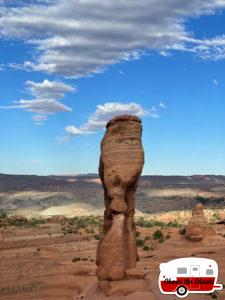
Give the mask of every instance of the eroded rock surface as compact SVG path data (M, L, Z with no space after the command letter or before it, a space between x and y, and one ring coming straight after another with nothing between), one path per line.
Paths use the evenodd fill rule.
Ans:
M137 187L138 179L141 173L144 162L144 155L141 138L142 132L141 120L134 116L124 115L113 118L106 126L106 132L101 144L101 152L99 168L99 172L104 190L105 203L104 222L104 236L99 242L97 250L97 257L96 262L98 266L96 274L100 280L118 280L124 278L126 269L136 267L137 253L134 224L135 202L135 192Z
M189 222L186 229L186 239L187 239L194 242L198 242L202 240L205 236L214 235L216 234L213 228L208 223L204 215L204 211L203 210L204 208L202 204L197 204L193 210L192 215L192 217Z

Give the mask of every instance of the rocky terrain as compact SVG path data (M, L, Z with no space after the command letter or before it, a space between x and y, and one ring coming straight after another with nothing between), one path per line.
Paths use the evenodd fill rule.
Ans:
M96 253L97 245L103 234L103 191L100 180L97 175L75 176L18 176L1 174L0 180L0 300L65 300L70 299L107 300L133 300L137 299L150 300L173 300L178 299L173 295L161 295L158 286L159 264L180 257L202 257L214 259L219 263L219 274L218 283L225 284L225 227L223 223L218 224L218 220L225 220L224 190L225 186L225 176L142 176L139 182L136 198L137 207L135 220L136 228L136 242L138 254L135 272L130 269L124 280L110 281L103 281L99 284L96 275ZM186 226L191 219L191 212L194 206L200 202L206 207L204 213L207 221L213 229L212 234L195 243L185 238ZM225 300L225 294L224 289L210 294L194 294L187 297L191 300Z
M184 224L171 221L161 222L143 218L136 218L136 239L138 250L138 256L137 267L140 271L140 278L130 276L128 279L105 283L100 290L96 288L97 279L95 275L96 264L95 264L97 244L101 234L102 217L77 217L70 219L63 217L53 217L47 220L35 219L29 221L24 218L8 217L1 216L0 231L0 300L52 300L83 299L106 299L113 300L127 299L131 300L135 299L176 300L175 296L161 294L158 288L159 264L175 258L192 256L197 257L203 257L215 259L219 265L219 274L218 283L225 283L225 262L224 258L225 246L225 225L213 225L216 234L210 240L206 239L196 243L186 240ZM225 300L225 290L212 293L214 294L188 295L189 300ZM143 280L142 278L143 273L148 273ZM188 219L184 222L187 224Z
M88 175L66 176L45 176L11 175L0 174L0 210L8 213L29 216L64 214L67 215L79 215L102 214L104 206L104 198L103 191L99 177L93 174ZM204 176L197 175L195 176L142 176L139 181L138 188L136 194L136 208L139 212L150 213L191 210L193 206L200 202L206 207L213 208L225 208L225 202L224 198L225 192L225 176Z

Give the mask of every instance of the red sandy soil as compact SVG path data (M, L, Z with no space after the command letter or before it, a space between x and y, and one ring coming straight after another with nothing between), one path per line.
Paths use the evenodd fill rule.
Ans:
M159 264L176 258L194 256L215 259L219 265L219 274L218 283L225 283L225 238L220 235L200 243L193 243L184 239L184 236L180 235L177 228L169 229L171 237L162 243L157 243L155 249L147 251L139 250L138 252L140 259L137 264L138 269L149 269L150 273L146 276L145 280L136 278L113 282L101 282L101 289L97 287L98 283L95 276L95 255L97 243L92 234L87 233L83 231L82 234L69 234L63 235L60 224L47 223L35 228L21 228L12 226L0 229L0 300L37 300L52 299L56 300L79 299L104 299L117 300L121 299L158 300L170 300L179 299L175 296L162 295L158 289ZM195 295L189 295L187 299L194 300L209 300L214 299L208 294L197 294ZM141 237L151 235L156 228L138 228ZM217 300L225 300L225 290L216 292ZM225 225L217 225L217 233L225 234ZM72 259L76 257L81 257L80 261L73 262Z

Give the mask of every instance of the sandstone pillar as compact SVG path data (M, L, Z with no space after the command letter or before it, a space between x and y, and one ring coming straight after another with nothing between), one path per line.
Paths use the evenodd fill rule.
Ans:
M124 278L126 269L136 267L137 253L135 231L134 221L135 205L135 193L139 177L141 173L144 162L144 155L141 138L142 132L141 120L135 116L123 115L114 118L106 124L106 131L101 144L101 151L99 167L99 173L104 190L105 206L103 230L103 236L98 245L97 250L97 257L96 262L98 266L96 273L100 280L118 280Z

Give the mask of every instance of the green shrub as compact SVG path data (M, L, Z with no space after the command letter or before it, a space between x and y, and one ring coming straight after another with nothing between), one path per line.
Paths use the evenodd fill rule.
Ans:
M153 239L156 240L164 239L164 235L162 231L157 229L153 234Z
M95 233L94 237L96 240L100 240L100 235L96 234Z
M136 239L136 243L138 247L143 247L144 245L144 241L140 239Z
M46 220L42 218L32 218L28 220L27 226L30 227L36 227L40 225L41 224L42 224L46 223Z
M8 215L4 212L0 212L0 218L6 218L7 216Z
M138 231L136 231L136 237L139 237L140 236L140 232Z
M178 221L174 220L176 221L170 221L167 223L167 227L175 227L175 228L179 227L179 225Z
M150 249L151 248L147 245L144 245L143 250L145 251L149 251Z

